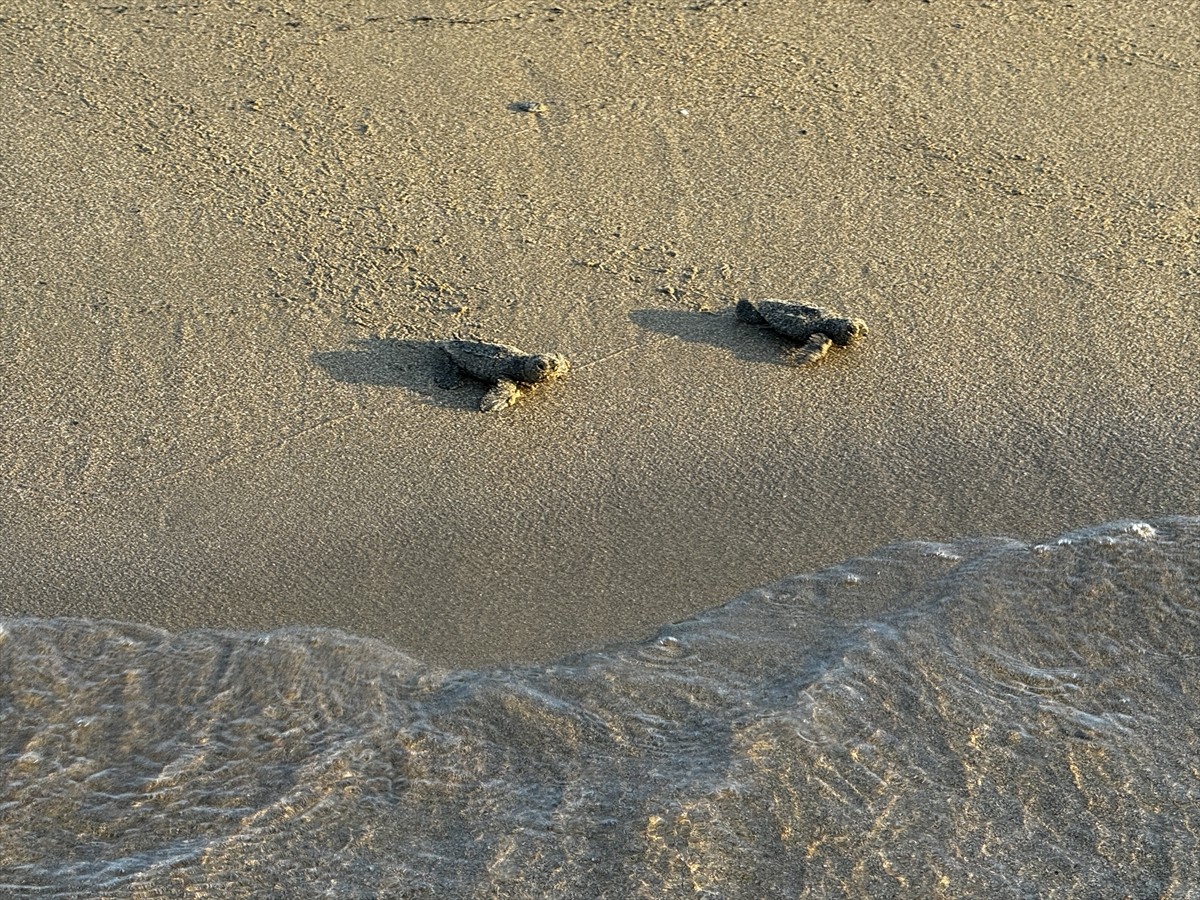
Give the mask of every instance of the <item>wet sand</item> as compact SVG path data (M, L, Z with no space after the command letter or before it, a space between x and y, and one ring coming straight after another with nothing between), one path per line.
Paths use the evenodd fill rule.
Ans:
M652 630L783 575L843 560L890 541L995 534L1039 538L1092 522L1200 511L1200 441L1194 426L1200 366L1199 28L1178 4L907 4L755 2L410 2L398 12L364 3L223 6L67 5L53 14L22 0L0 15L0 495L0 615L111 617L171 628L324 625L386 640L426 660L462 665L543 658ZM495 417L475 411L483 386L441 387L432 342L460 333L569 355L575 368L566 380ZM781 341L733 319L737 298L791 297L845 310L870 322L868 341L806 370L785 366Z

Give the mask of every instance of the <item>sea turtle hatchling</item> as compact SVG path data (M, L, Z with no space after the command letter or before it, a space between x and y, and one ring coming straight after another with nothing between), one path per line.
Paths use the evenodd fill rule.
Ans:
M790 339L799 342L800 346L788 352L789 359L795 366L814 363L822 359L833 345L846 347L868 334L867 324L861 319L842 316L815 306L769 299L755 301L743 299L738 301L735 312L738 319L745 322L768 327Z
M566 357L555 354L530 354L510 345L463 339L441 342L441 347L457 369L477 379L494 385L484 395L480 403L480 411L497 412L515 403L530 386L551 381L567 374L570 364Z

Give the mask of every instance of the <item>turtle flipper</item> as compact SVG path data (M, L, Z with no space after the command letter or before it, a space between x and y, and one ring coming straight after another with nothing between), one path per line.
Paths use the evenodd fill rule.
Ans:
M522 390L515 381L508 379L501 379L486 392L480 401L480 410L486 412L498 412L514 404L522 394Z
M833 340L824 333L818 332L811 335L804 344L789 352L788 357L789 361L792 365L799 366L813 364L822 359L833 345Z

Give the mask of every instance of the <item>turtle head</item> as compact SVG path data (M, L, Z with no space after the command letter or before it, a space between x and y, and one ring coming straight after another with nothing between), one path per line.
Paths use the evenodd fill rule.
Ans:
M563 376L568 372L570 365L566 357L556 354L536 354L528 357L524 367L523 380L529 383L537 383L551 380Z
M868 327L864 320L857 318L843 318L835 321L834 327L824 329L838 346L846 346L868 335Z

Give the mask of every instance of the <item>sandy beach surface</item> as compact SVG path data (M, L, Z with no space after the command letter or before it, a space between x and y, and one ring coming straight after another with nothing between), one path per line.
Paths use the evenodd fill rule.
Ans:
M118 3L11 1L0 14L0 615L108 617L174 628L322 625L383 639L427 661L458 665L540 659L654 631L760 583L847 558L895 540L1003 534L1035 539L1093 522L1200 511L1200 205L1200 30L1189 4L695 0ZM458 333L569 355L571 376L497 416L476 411L483 386L443 387L435 342ZM872 329L863 345L804 370L785 366L781 341L732 317L737 298L799 298L861 315Z

